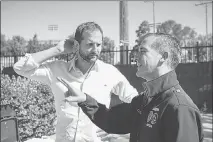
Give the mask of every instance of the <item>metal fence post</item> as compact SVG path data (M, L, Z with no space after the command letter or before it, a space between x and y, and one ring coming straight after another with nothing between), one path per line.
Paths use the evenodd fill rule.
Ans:
M197 63L199 63L199 46L198 48L199 44L198 46L199 43L197 41L197 46L196 50L197 54Z
M18 56L16 54L14 57L14 65L18 60Z
M128 54L129 50L127 48L126 53L126 62L127 66L129 63L128 60L129 62L128 57L129 57Z

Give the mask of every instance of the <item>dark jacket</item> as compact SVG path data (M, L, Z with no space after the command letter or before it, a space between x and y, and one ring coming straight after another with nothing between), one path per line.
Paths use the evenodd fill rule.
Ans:
M109 133L124 134L130 133L130 142L201 142L203 139L203 133L201 119L199 111L197 107L190 98L184 91L179 84L176 75L175 71L172 71L154 80L147 82L143 84L145 91L141 94L135 97L130 104L124 103L108 109L103 105L99 103L94 99L87 94L87 100L79 105L92 121L94 123L99 127Z

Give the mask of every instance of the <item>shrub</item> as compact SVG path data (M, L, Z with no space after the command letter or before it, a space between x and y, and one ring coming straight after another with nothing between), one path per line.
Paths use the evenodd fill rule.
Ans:
M55 133L55 128L54 123L56 119L56 117L54 105L54 98L52 93L50 87L44 84L24 78L19 77L15 78L14 75L11 79L8 75L5 75L1 74L1 106L5 106L5 105L9 104L16 113L16 116L18 120L18 127L20 139L22 141L26 140L33 137L38 137L51 135Z

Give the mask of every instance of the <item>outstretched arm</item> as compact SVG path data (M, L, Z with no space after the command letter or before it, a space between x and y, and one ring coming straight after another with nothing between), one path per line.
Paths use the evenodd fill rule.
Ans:
M109 109L104 105L99 103L93 98L77 89L64 79L60 78L57 79L62 83L68 88L68 92L65 95L66 98L65 101L72 102L78 102L80 107L81 107L85 114L90 118L92 122L102 129L108 133L122 134L126 134L131 132L134 120L133 119L134 112L136 112L132 107L132 103L123 103L119 105L117 105Z
M85 114L90 118L92 122L102 129L108 133L121 134L126 134L131 132L132 125L133 119L132 121L132 116L133 110L131 104L125 103L123 103L109 109L104 105L97 102L95 99L88 95L86 95L86 101L79 103L79 105L82 109Z

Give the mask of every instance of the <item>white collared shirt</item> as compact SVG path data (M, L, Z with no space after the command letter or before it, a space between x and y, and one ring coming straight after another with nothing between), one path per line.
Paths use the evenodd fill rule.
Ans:
M125 102L131 102L132 98L138 94L136 89L131 86L127 80L117 69L117 68L109 64L104 63L103 61L97 60L97 61L89 73L86 79L82 75L81 71L75 67L75 59L68 62L59 60L54 61L45 63L38 65L34 60L30 54L26 54L25 57L21 58L14 66L15 72L21 75L31 79L36 80L49 85L51 88L54 95L55 101L55 107L57 116L56 135L56 142L70 142L75 140L75 142L81 142L85 141L92 142L100 142L100 139L98 139L96 134L97 128L82 111L77 105L76 103L69 104L62 101L65 99L64 94L67 90L65 86L57 80L57 76L63 78L69 81L72 85L95 98L99 102L106 105L107 108L110 105L111 93L118 95L121 100Z

